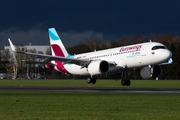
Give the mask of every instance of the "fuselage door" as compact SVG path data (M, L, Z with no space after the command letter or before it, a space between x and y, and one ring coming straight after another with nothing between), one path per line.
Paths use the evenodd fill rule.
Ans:
M141 49L141 56L146 56L146 49L148 45L143 45Z

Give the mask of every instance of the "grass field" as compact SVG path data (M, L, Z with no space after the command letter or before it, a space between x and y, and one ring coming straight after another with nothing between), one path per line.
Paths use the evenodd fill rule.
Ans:
M104 93L90 93L56 92L18 92L0 91L0 119L3 120L66 120L113 120L117 119L126 120L180 120L180 96L177 94L132 94Z
M97 80L96 84L88 84L87 85L86 80L0 80L0 86L41 86L58 87L114 87L123 88L128 86L122 86L120 80ZM180 88L180 80L157 80L159 81L153 80L131 80L131 85L127 88L131 87L129 88Z
M180 120L180 94L147 94L125 93L98 93L64 92L36 92L0 91L0 120L151 120L149 119L158 120ZM87 84L85 80L0 80L0 86L34 86L69 87L122 87L120 81L104 80L99 80L95 85ZM129 87L138 88L179 88L180 81L176 80L164 80L159 81L151 80L132 80L132 85Z

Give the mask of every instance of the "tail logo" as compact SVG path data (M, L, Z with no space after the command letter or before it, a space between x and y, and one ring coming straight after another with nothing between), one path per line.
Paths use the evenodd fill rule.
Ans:
M52 48L55 54L55 56L58 56L65 57L64 53L63 52L59 46L54 44L55 45L51 45Z

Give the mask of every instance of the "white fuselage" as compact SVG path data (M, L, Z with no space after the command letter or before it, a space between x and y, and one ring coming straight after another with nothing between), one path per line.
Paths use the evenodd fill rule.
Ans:
M99 60L104 60L116 65L110 66L109 72L116 72L120 71L124 68L130 69L133 68L141 67L149 65L156 65L161 63L166 62L172 57L172 55L171 51L166 48L160 49L162 48L153 50L152 48L155 46L162 46L166 47L163 44L155 42L147 42L149 43L144 43L131 45L127 46L120 47L109 49L80 54L74 56L74 58L80 59ZM65 64L64 67L70 74L79 75L89 75L88 69L85 67L81 68L83 67L78 65L72 64Z

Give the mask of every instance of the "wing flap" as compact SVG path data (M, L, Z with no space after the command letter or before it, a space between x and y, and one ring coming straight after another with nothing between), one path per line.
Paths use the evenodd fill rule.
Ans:
M49 62L38 62L32 61L28 61L22 60L27 64L36 64L49 65L55 66L57 65Z

